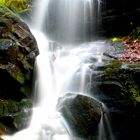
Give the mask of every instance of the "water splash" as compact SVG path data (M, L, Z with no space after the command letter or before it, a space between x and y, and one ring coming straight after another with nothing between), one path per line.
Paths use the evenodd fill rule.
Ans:
M111 121L107 107L103 104L102 103L105 112L103 112L103 114L101 118L101 121L100 121L98 130L99 132L98 140L115 140L115 137L114 137L111 125Z

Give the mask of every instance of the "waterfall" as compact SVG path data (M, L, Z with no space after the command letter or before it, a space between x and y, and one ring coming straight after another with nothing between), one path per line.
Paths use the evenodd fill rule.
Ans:
M63 93L70 92L79 92L86 93L86 83L90 83L91 79L90 77L91 73L89 68L90 62L86 63L87 59L93 55L94 55L97 60L97 64L102 62L102 56L105 46L105 42L102 41L92 42L93 37L96 30L99 16L100 6L100 0L36 0L34 4L32 26L32 32L37 40L38 45L40 54L37 56L36 61L35 67L37 72L35 81L34 90L34 94L37 95L37 103L34 105L32 119L28 128L17 133L12 136L3 136L3 140L25 140L29 139L38 140L72 140L74 139L69 130L65 126L62 120L61 116L55 109L56 104L58 99ZM77 45L73 45L73 42L83 42ZM84 43L88 41L92 41L88 43ZM102 138L99 140L107 140Z
M33 14L32 25L31 26L36 29L44 31L43 30L43 29L45 21L45 17L48 16L48 9L49 1L51 0L41 0L41 2L38 0L36 0L33 5L34 9L33 7L33 12L32 16Z
M34 4L36 8L34 9L33 24L36 28L42 28L50 39L60 42L63 44L66 43L66 44L77 43L86 41L90 41L94 38L98 28L100 19L100 0L50 0L42 0L41 2L37 0Z

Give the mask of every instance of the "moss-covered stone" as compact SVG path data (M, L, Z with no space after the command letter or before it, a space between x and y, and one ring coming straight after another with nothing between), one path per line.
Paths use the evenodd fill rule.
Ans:
M24 12L31 9L31 5L30 4L31 0L11 0L13 1L5 0L1 0L0 3L1 4L6 6L9 7L15 11L21 13L19 12Z
M21 130L27 127L31 118L30 119L31 113L28 111L23 111L19 113L14 116L14 118L13 122L15 127L19 130Z
M1 100L0 105L0 116L4 116L10 114L15 113L19 111L20 111L20 109L19 104L20 106L19 102L14 101L10 100Z
M34 65L35 59L39 52L37 47L37 43L27 24L14 12L8 8L3 5L0 5L0 122L6 126L16 131L22 127L20 125L22 121L26 123L26 118L30 118L30 110L28 114L27 111L32 109L32 102L29 98L31 97L32 83ZM13 4L13 1L6 1L8 2L12 4ZM27 101L28 98L29 100ZM23 127L25 126L24 124Z
M3 116L13 114L19 112L20 112L25 109L29 109L32 108L33 105L31 100L29 100L25 99L25 100L20 101L22 102L17 102L13 100L0 100L0 116Z
M102 83L104 83L106 81L110 81L117 82L122 86L120 86L121 88L121 94L127 98L129 99L127 100L133 101L135 102L137 97L140 95L139 88L139 86L137 82L134 77L136 71L140 70L140 66L139 68L140 63L126 63L118 61L113 61L111 62L107 65L106 66L104 73L101 78L102 78ZM113 92L114 91L112 87L112 93L113 94L117 93L115 92ZM110 82L110 86L111 86L111 82Z
M23 99L21 98L29 97L31 92L33 70L34 66L35 58L38 55L39 51L38 53L37 43L29 28L26 23L25 23L12 11L8 8L2 5L0 5L0 75L1 79L0 84L0 98L5 99L11 99L12 95L14 95L12 99L21 100ZM5 81L7 82L2 82Z
M25 82L26 77L25 76L19 68L15 65L9 63L7 66L9 74L16 80L21 84L24 84Z
M6 133L12 133L18 130L20 130L26 127L27 127L28 124L31 118L32 109L33 105L31 100L27 99L22 100L21 102L17 102L12 100L0 100L0 123L1 121L0 129L2 125L7 130Z
M122 65L122 62L115 60L110 62L109 62L107 66L106 64L106 68L113 69L120 69Z
M13 16L16 18L20 18L18 17L17 16L14 12L11 12L11 10L2 4L0 2L0 13L1 13L5 12L5 16L11 18L13 18Z

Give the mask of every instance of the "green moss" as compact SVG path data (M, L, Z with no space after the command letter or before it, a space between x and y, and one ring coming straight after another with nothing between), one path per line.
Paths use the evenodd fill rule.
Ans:
M113 61L111 61L107 66L106 64L106 68L111 68L112 69L117 68L115 69L120 69L122 65L122 62L115 60Z
M22 109L25 108L23 109L28 108L32 108L33 107L33 103L31 99L25 99L21 101L20 104L20 105Z
M128 91L130 94L130 99L134 101L137 99L135 98L139 96L139 90L137 85L130 85L132 86L128 87Z
M14 13L6 7L5 6L0 4L0 22L3 26L4 25L5 28L4 28L3 32L6 32L6 35L8 32L10 36L10 31L11 33L15 30L13 25L15 25L12 23L20 19L18 15ZM2 32L2 29L1 30Z
M138 96L139 97L140 95L139 86L136 82L133 76L133 73L138 69L140 69L140 62L136 63L125 63L117 61L113 61L109 63L106 67L104 75L102 77L102 81L114 81L120 83L121 86L122 84L121 94L130 101L132 101L134 104L136 101Z
M6 66L9 67L8 71L11 76L21 84L24 84L25 82L25 76L22 72L16 65L10 63Z
M19 102L12 100L5 100L4 102L0 102L0 117L3 116L7 115L11 115L12 113L12 116L18 115L19 113L19 117L22 119L23 116L20 114L27 115L27 113L23 111L25 110L23 109L29 109L33 107L33 105L32 100L29 99L25 99L23 100L20 102ZM18 121L18 116L17 119Z
M19 72L11 73L11 74L13 78L17 80L20 84L24 84L25 80L25 77L21 72L17 71Z
M15 11L19 13L21 12L25 12L26 11L31 10L31 5L30 4L31 0L0 0L0 4L5 5L3 6L9 7Z
M19 103L15 101L11 100L8 100L7 104L5 104L5 108L6 107L8 112L14 113L19 111Z
M20 89L20 91L26 95L27 94L27 90L25 86L22 86Z
M16 78L19 83L24 84L25 80L25 78L23 74L21 73L19 73Z
M107 65L105 67L104 74L102 78L103 81L107 80L108 82L108 80L110 81L114 80L113 81L117 80L117 77L116 76L118 75L121 68L122 63L118 61L112 61Z
M132 69L140 69L140 62L131 63L127 62L125 62L126 67Z
M16 30L14 26L11 26L11 31L13 34Z
M130 100L135 102L137 97L140 95L139 91L139 87L138 86L135 82L132 76L128 75L129 77L130 78L123 80L125 79L122 79L123 89L124 92L126 97L130 99Z
M140 95L135 98L137 102L140 102Z
M20 87L20 91L26 96L28 97L29 95L28 94L30 93L30 89L28 85L26 83L21 86L23 87Z
M29 64L27 57L23 57L25 58L22 60L22 63L25 69L30 70L34 68Z
M24 128L25 126L26 128L27 123L26 125L27 121L26 118L28 118L28 114L25 112L21 112L17 114L14 118L14 124L16 128L20 130Z
M13 12L8 8L4 5L0 3L0 16L2 12L2 14L5 13L3 16L3 17L7 17L12 18L19 19L18 15L17 14Z
M0 103L0 116L1 116L11 113L15 113L19 111L20 110L19 106L19 102L17 102L12 100L8 100L2 103Z

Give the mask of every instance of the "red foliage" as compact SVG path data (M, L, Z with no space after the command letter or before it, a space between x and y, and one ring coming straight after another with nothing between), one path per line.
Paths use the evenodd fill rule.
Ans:
M128 47L127 51L126 49L123 55L119 58L120 61L129 62L136 62L140 61L140 40L136 39L131 38L133 37L129 37L125 39L121 42Z

